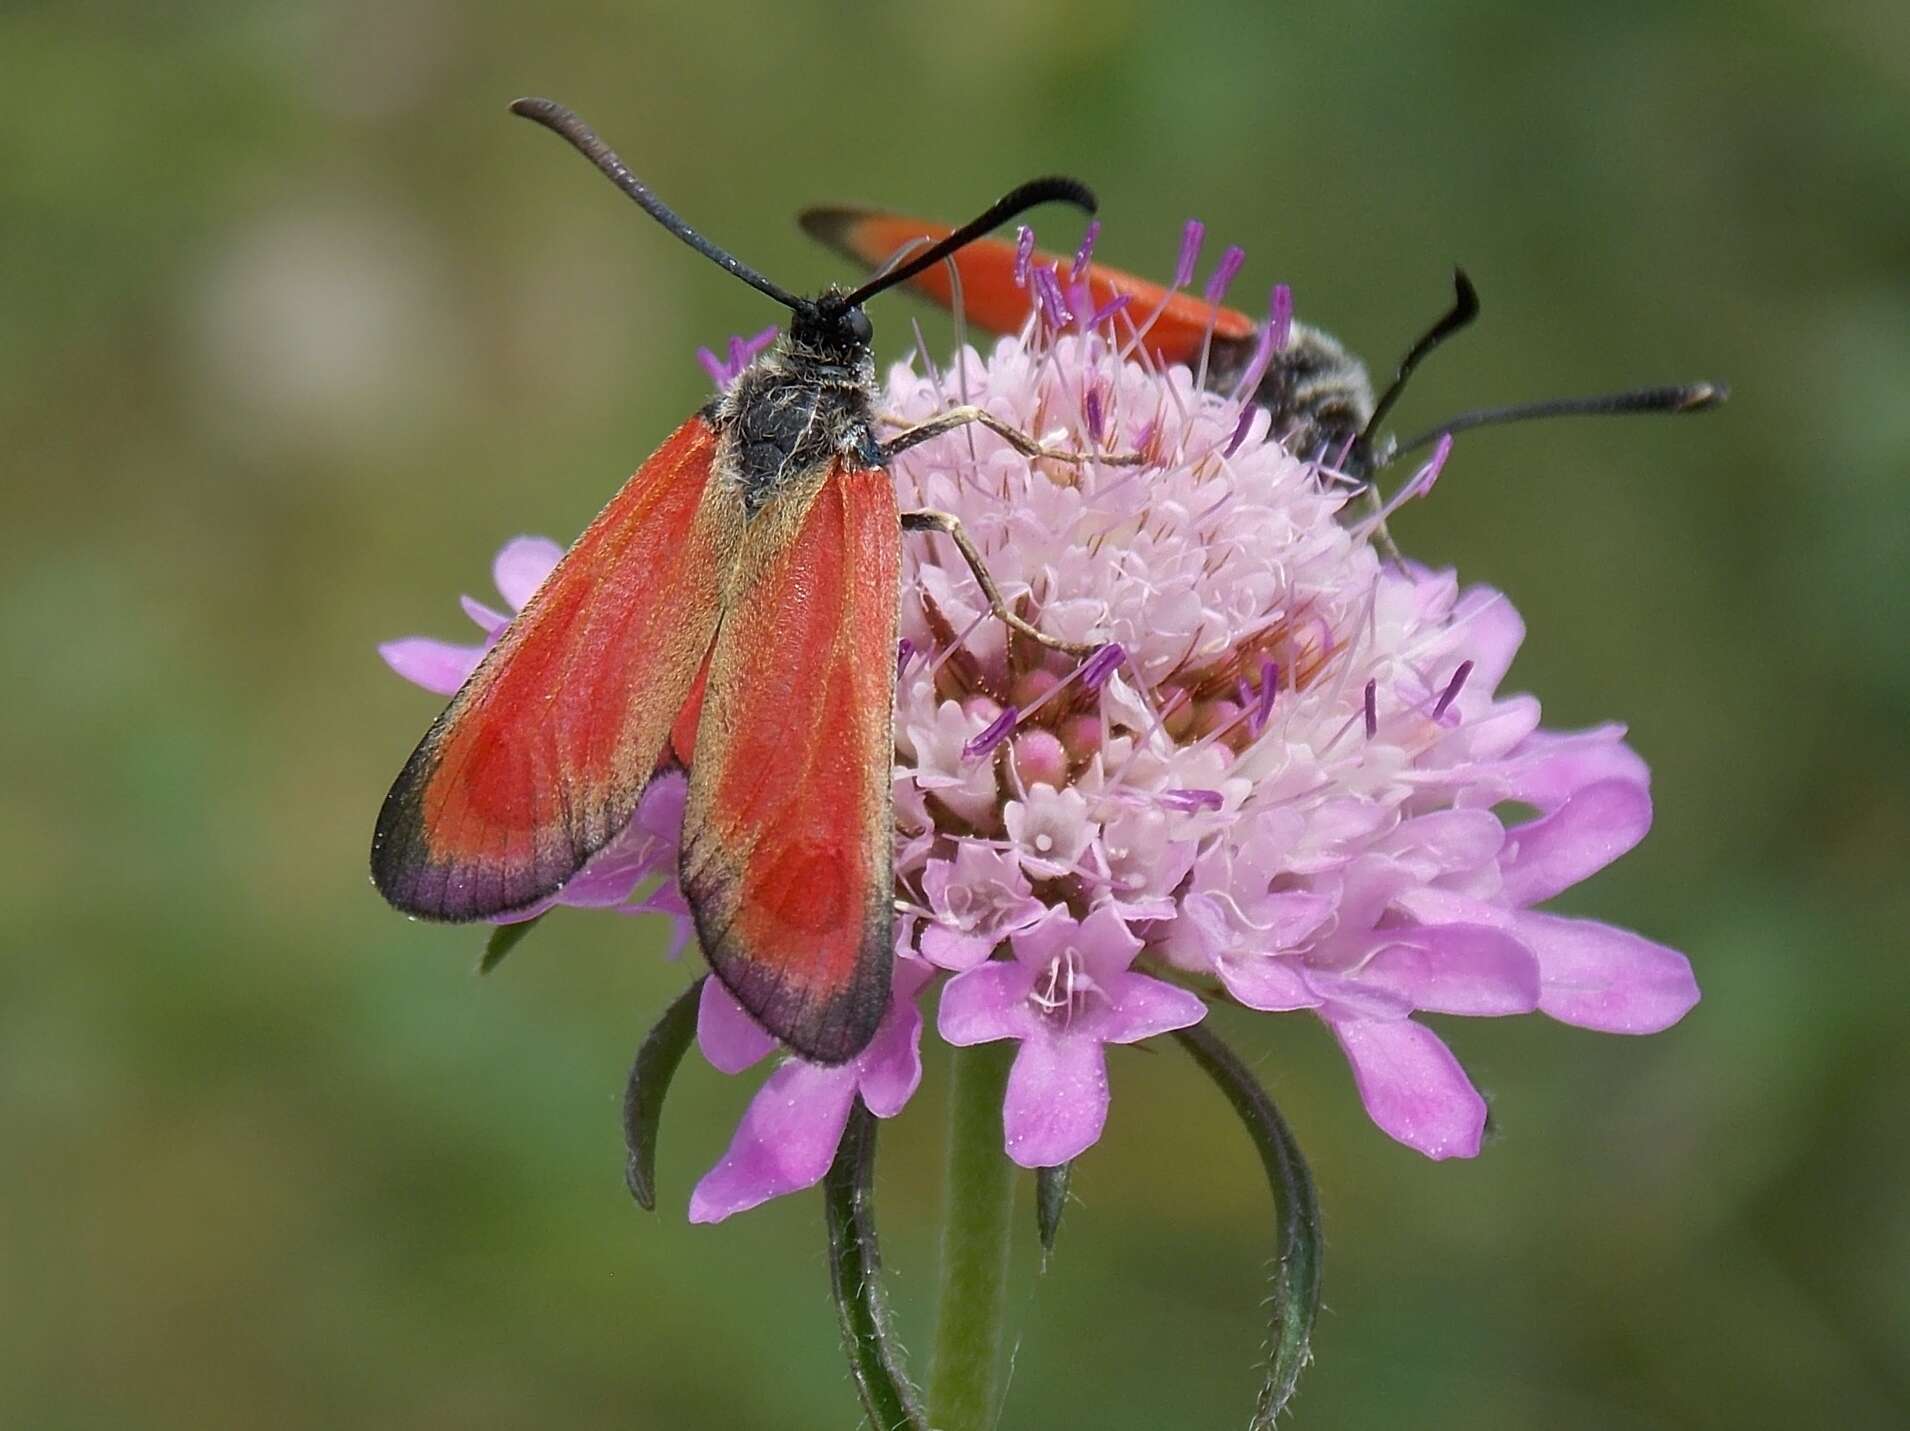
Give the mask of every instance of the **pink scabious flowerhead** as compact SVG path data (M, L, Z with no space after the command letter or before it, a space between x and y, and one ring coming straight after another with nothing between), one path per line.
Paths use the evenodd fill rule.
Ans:
M1033 266L1026 326L985 355L965 349L945 371L922 355L889 371L881 411L909 426L968 401L1057 451L1144 455L1140 466L1027 457L976 425L906 450L890 469L902 504L959 516L1014 611L1091 655L1064 655L1006 630L946 537L905 537L895 716L897 967L892 1011L868 1050L839 1069L786 1058L757 1091L726 1155L695 1189L691 1217L713 1221L822 1179L857 1096L879 1118L899 1113L919 1082L925 1004L947 1044L1010 1040L1017 1046L1003 1113L1006 1154L1027 1167L1065 1164L1097 1141L1109 1110L1108 1049L1193 1025L1214 1001L1321 1020L1345 1053L1367 1112L1384 1132L1433 1159L1477 1154L1487 1109L1458 1060L1418 1013L1496 1016L1537 1012L1585 1028L1640 1035L1674 1024L1699 997L1685 957L1638 934L1538 908L1636 845L1651 824L1648 771L1617 725L1549 732L1534 697L1501 690L1525 628L1507 597L1443 571L1383 558L1373 542L1380 518L1347 506L1358 485L1285 450L1264 409L1204 387L1186 368L1156 369L1136 337L1150 316L1117 302L1096 313L1085 291L1086 244L1069 267ZM671 861L680 785L647 795L631 834L598 857L556 901L682 911ZM772 1044L712 979L703 990L697 1042L714 1067L736 1073L771 1053ZM452 690L483 650L412 640L383 648L395 670L431 690ZM498 585L508 603L521 606L557 550L522 538L499 554ZM1448 439L1393 500L1427 495L1451 453ZM1205 286L1215 303L1241 262L1230 248ZM1188 227L1177 284L1192 283L1201 232ZM1271 297L1271 332L1291 319L1284 285ZM466 601L489 642L505 618ZM653 876L663 882L641 905L628 897Z

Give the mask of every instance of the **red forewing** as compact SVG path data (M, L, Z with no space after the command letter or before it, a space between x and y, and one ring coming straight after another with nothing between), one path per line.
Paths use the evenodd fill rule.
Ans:
M892 732L900 535L895 495L886 472L834 463L784 487L751 520L731 575L694 742L683 837L682 878L706 958L759 1023L808 1059L839 1063L865 1047L887 1007L892 957Z
M726 483L710 481L717 436L700 415L683 424L638 470L585 531L429 730L385 799L373 841L372 872L379 890L400 909L432 919L471 920L521 909L556 890L627 823L669 740L672 725L710 646L743 521L742 501Z
M1121 295L1129 297L1128 316L1138 327L1160 308L1159 315L1147 330L1146 347L1161 362L1195 363L1210 330L1221 343L1240 343L1255 337L1255 320L1240 311L1210 305L1195 295L1173 292L1143 278L1092 263L1085 279L1097 311ZM1013 332L1028 316L1031 299L1027 289L1014 285L1015 245L1005 240L984 238L970 243L951 258L959 273L966 318L994 332ZM951 231L947 225L882 212L847 208L822 208L805 211L801 220L807 232L844 254L873 269L914 238L941 239ZM906 284L946 308L952 307L953 295L946 264L934 264ZM1072 260L1039 251L1033 261L1068 271Z

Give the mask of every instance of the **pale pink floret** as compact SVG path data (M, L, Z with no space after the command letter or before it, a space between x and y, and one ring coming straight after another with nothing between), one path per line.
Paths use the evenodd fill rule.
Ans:
M1055 1166L1073 1159L1100 1138L1110 1098L1105 1043L1133 1043L1201 1021L1207 1007L1194 993L1129 970L1142 945L1112 908L1102 907L1080 921L1057 909L1041 923L1010 936L1013 960L988 962L952 978L943 991L937 1030L945 1041L960 1046L1013 1038L1021 1043L1010 1075L1004 1109L1005 1146L1010 1158L1025 1167Z

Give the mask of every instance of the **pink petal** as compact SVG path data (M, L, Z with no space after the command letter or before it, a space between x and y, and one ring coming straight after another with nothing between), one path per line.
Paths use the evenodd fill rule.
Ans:
M1026 999L1034 981L1032 972L1022 964L998 961L980 965L951 979L943 989L937 1020L938 1031L943 1040L959 1047L1008 1038L1026 1037L1036 1024Z
M1322 1002L1292 958L1269 954L1228 956L1216 962L1215 969L1230 994L1246 1007L1262 1011L1288 1011L1319 1006Z
M921 926L920 949L923 956L940 967L955 971L972 968L987 959L997 941L993 938L963 932L941 924L929 923Z
M855 1061L859 1090L866 1106L877 1118L889 1118L900 1112L918 1087L923 1073L920 1046L924 1023L916 997L934 971L915 960L900 960L895 967L893 1005L868 1048Z
M1471 870L1496 858L1505 845L1506 833L1497 818L1487 810L1454 809L1435 812L1407 820L1376 844L1379 851L1416 864L1429 863L1439 872Z
M1486 586L1473 586L1464 591L1453 609L1452 618L1455 627L1465 633L1458 649L1475 663L1469 685L1481 693L1494 693L1510 666L1525 637L1524 623L1516 609L1502 593Z
M697 1042L706 1060L721 1072L734 1075L755 1064L775 1048L777 1042L746 1013L730 991L713 975L704 981L698 1009Z
M670 857L674 847L632 823L587 861L583 868L564 885L556 901L570 907L593 908L615 907L626 903L644 880L673 869Z
M1477 925L1453 924L1391 932L1387 937L1399 940L1381 949L1358 971L1358 980L1408 997L1415 1009L1476 1016L1496 1016L1531 1012L1540 1005L1539 963L1530 949L1505 932Z
M1207 1013L1207 1005L1193 992L1145 975L1125 972L1115 974L1102 985L1110 1003L1094 1026L1094 1036L1108 1042L1127 1044L1198 1023Z
M1104 1047L1094 1038L1042 1030L1023 1041L1010 1074L1003 1111L1005 1151L1014 1163L1029 1168L1055 1166L1073 1159L1099 1139L1110 1103Z
M1540 1010L1563 1022L1609 1033L1652 1034L1675 1024L1701 997L1686 956L1629 931L1594 922L1524 911L1513 919L1514 932L1537 954L1541 976Z
M461 595L459 599L461 608L469 619L483 631L488 639L496 639L509 624L510 618L467 595Z
M484 653L483 646L463 646L424 637L410 637L381 644L377 650L390 668L405 679L431 692L447 696L455 693L475 668Z
M520 536L506 543L493 562L493 578L498 591L513 610L521 610L549 574L563 554L562 548L548 538L531 536Z
M1642 783L1606 779L1577 790L1548 815L1507 831L1507 856L1500 861L1504 877L1503 898L1520 908L1545 900L1598 871L1635 846L1650 828L1652 813L1650 794Z
M1370 1117L1388 1135L1433 1159L1474 1156L1479 1152L1487 1108L1455 1057L1433 1031L1411 1020L1385 1021L1339 1018L1327 1020L1352 1066L1362 1101Z
M1608 724L1590 729L1565 733L1542 731L1533 733L1510 761L1503 777L1505 796L1549 812L1580 789L1600 781L1615 780L1648 787L1650 770L1641 757L1623 742L1625 726Z
M717 1222L775 1197L815 1185L823 1177L834 1158L855 1097L855 1075L850 1067L824 1068L793 1059L776 1069L754 1097L724 1157L701 1180L692 1194L688 1218L695 1223Z

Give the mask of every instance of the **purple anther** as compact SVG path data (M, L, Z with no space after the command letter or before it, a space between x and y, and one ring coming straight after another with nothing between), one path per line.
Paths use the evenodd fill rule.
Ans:
M1013 280L1017 288L1027 288L1030 280L1030 269L1035 239L1034 232L1031 226L1023 225L1018 227L1013 274Z
M1407 495L1411 497L1424 497L1431 492L1451 452L1454 438L1450 432L1441 436L1430 459L1418 471L1407 485Z
M1216 305L1222 301L1228 288L1244 263L1245 256L1244 249L1237 245L1229 245L1210 276L1204 290L1205 302Z
M1091 691L1099 691L1110 675L1126 660L1126 652L1119 643L1107 643L1098 648L1086 661L1080 671L1082 682L1085 688Z
M1098 387L1091 387L1086 394L1084 403L1086 426L1090 438L1098 445L1102 439L1104 427L1104 410L1100 391Z
M726 363L707 347L699 347L695 354L697 362L701 365L709 376L714 386L720 389L727 387L731 377Z
M1272 361L1275 352L1280 345L1273 324L1261 326L1250 361L1233 390L1236 400L1250 400L1257 391Z
M1369 679L1364 688L1364 718L1366 737L1370 740L1376 736L1378 727L1376 696L1377 679Z
M1293 310L1293 298L1290 286L1281 282L1273 287L1270 298L1267 332L1272 339L1272 348L1276 351L1284 350L1290 338Z
M1019 717L1015 706L1006 708L984 729L964 744L963 753L965 759L977 759L991 752L1004 741L1015 728Z
M1257 409L1250 403L1243 403L1238 420L1232 434L1223 451L1223 457L1231 458L1244 441L1252 424L1253 418Z
M905 672L915 653L915 648L911 638L904 636L898 643L898 649L896 675L898 681Z
M1221 792L1210 789L1189 788L1166 792L1162 798L1164 803L1176 809L1190 812L1203 810L1216 811L1224 808L1225 800Z
M1092 328L1109 322L1118 314L1127 308L1131 301L1131 295L1123 293L1116 296L1094 312L1090 324Z
M1069 275L1070 284L1080 281L1088 266L1101 226L1100 221L1096 219L1091 221L1088 225L1075 255Z
M1173 285L1176 289L1185 287L1191 283L1204 239L1204 224L1197 219L1189 219L1184 227L1179 257L1175 272Z
M1460 664L1433 708L1432 717L1435 721L1442 717L1461 692L1474 666L1473 660L1466 660Z
M1032 270L1032 279L1036 296L1044 316L1054 328L1064 327L1072 318L1055 271L1048 266L1038 266Z
M776 325L770 325L743 342L743 356L746 362L770 346L778 336L779 330Z

